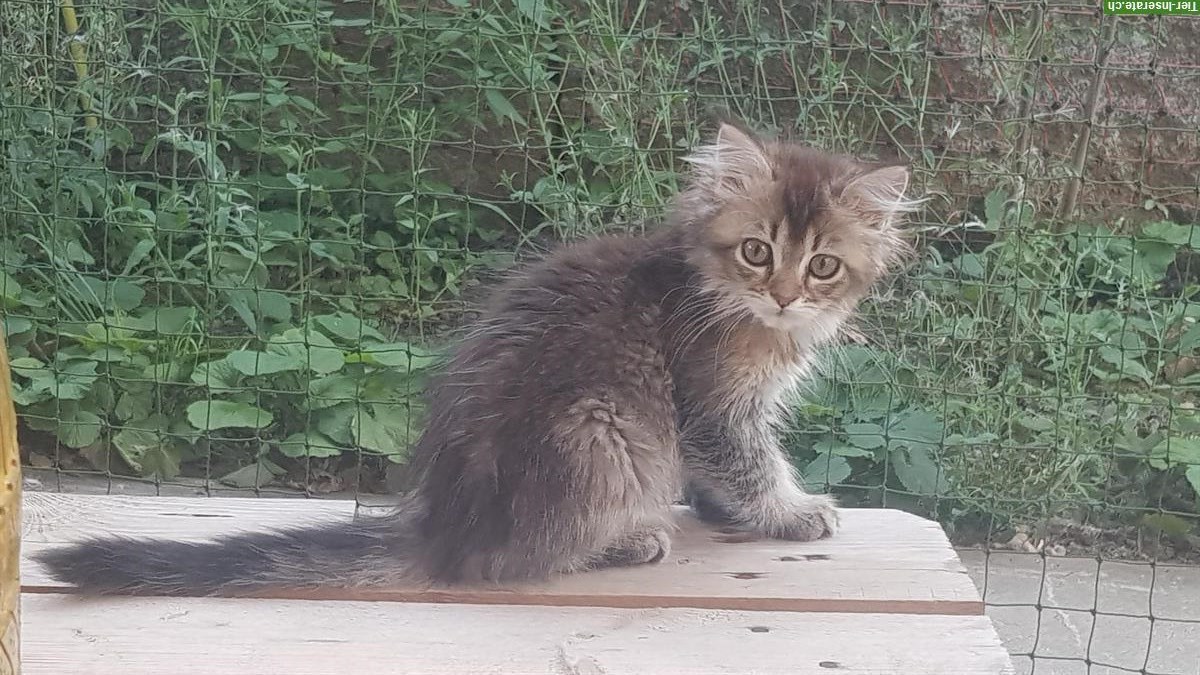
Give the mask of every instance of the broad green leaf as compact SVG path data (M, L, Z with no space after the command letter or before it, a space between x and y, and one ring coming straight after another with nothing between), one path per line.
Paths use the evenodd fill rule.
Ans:
M498 89L488 87L484 89L484 94L486 102L493 113L498 119L502 120L507 118L518 124L522 125L526 125L526 120L516 109L506 97Z
M72 278L60 287L60 291L80 302L109 311L120 310L127 312L137 308L145 297L145 292L141 287L126 279L119 279L104 281L93 277L80 275Z
M292 360L300 364L302 368L308 368L317 373L329 373L341 369L345 363L345 354L326 335L314 330L305 331L293 328L271 338L266 351Z
M29 375L31 381L25 385L14 379L12 395L14 403L19 406L30 406L53 398L51 392L54 382L53 377L47 374ZM32 426L37 418L30 418L25 421Z
M0 297L13 301L18 301L22 295L23 289L22 285L14 278L5 271L0 270Z
M22 317L6 316L3 317L5 332L6 336L10 337L27 331L33 328L34 324L31 320Z
M258 318L265 318L277 322L288 321L291 317L291 304L287 297L280 293L272 291L259 291L247 289L236 289L225 292L230 306L239 316L251 332L258 333L259 327Z
M103 363L127 363L131 360L129 352L121 347L111 346L107 346L93 351L88 354L88 358Z
M1163 278L1171 264L1175 261L1178 253L1178 247L1172 244L1151 240L1138 240L1135 245L1134 266L1134 273L1142 275L1145 281L1157 281Z
M72 448L82 448L92 444L99 440L103 425L102 419L94 413L74 407L63 409L58 420L57 437L65 445Z
M133 421L113 436L113 445L124 460L136 471L145 476L157 476L162 479L171 479L178 475L180 468L180 451L176 441L167 431L168 419L163 414L154 414L147 417Z
M1149 463L1155 468L1165 469L1172 465L1182 464L1187 465L1200 465L1200 437L1192 437L1170 436L1162 440L1151 450Z
M968 253L960 256L953 261L951 265L958 272L965 277L976 279L982 278L986 272L985 268L978 254Z
M218 360L198 364L194 369L190 378L192 382L209 387L214 392L227 392L241 390L241 374L225 358Z
M306 457L334 457L342 453L343 449L338 443L316 430L293 434L277 444L280 452L286 456L295 458Z
M117 393L112 381L105 379L96 382L88 399L89 403L85 404L86 408L104 416L111 412L115 407ZM117 370L114 366L113 370Z
M1153 382L1154 376L1140 360L1129 360L1122 366L1122 373L1129 378L1148 384Z
M1178 246L1189 245L1193 247L1200 246L1200 227L1179 225L1168 221L1155 221L1144 226L1139 238L1154 239Z
M885 443L883 426L872 423L854 423L844 426L848 442L852 445L867 450L873 450L882 447Z
M820 454L825 454L846 457L874 457L875 454L872 450L866 449L837 440L831 437L827 437L818 441L814 444L812 450Z
M549 29L550 25L547 16L549 13L547 4L549 0L517 0L516 5L519 12L527 18L534 22L540 27L544 29Z
M922 446L899 447L892 450L890 455L892 469L905 489L920 495L935 495L945 493L946 477L932 458L929 447Z
M294 211L262 211L257 214L264 232L277 237L282 240L299 236L303 222L299 214Z
M180 474L181 452L176 445L163 445L158 447L148 449L142 457L141 466L142 475L146 477L157 477L162 480L171 480Z
M1104 362L1114 366L1120 367L1125 360L1120 349L1112 345L1106 344L1100 346L1095 352Z
M824 454L818 454L818 456L806 465L801 471L804 483L810 491L820 491L829 486L840 484L850 477L852 470L848 462L844 457L832 456Z
M359 410L352 425L355 442L364 449L385 455L393 455L404 454L415 438L417 432L411 418L408 406L402 404L392 405L376 404Z
M1117 335L1112 336L1110 339L1114 346L1119 348L1120 352L1126 361L1139 359L1146 353L1147 349L1145 340L1140 334L1133 330L1128 329L1124 329Z
M224 484L239 488L257 488L262 487L274 481L277 477L286 473L284 469L266 459L262 459L222 476L219 480Z
M192 307L161 307L152 310L139 317L138 329L147 331L168 334L183 334L185 330L195 319L196 309Z
M1102 345L1097 350L1097 354L1106 362L1118 368L1121 374L1146 383L1152 382L1153 376L1134 354L1127 354L1124 350L1112 345Z
M153 406L153 391L148 388L140 391L128 390L123 392L118 399L114 411L118 418L124 421L135 419L146 418L151 414Z
M30 407L33 414L22 421L32 429L49 432L55 432L58 427L58 416L65 414L69 414L68 409L79 404L74 402L46 401Z
M33 375L33 371L40 371L45 369L45 364L37 359L32 357L21 357L10 360L10 367L14 373L22 376L29 377Z
M86 396L98 378L96 371L98 365L96 361L74 359L59 365L60 368L51 391L54 396L63 400L80 400Z
M106 317L103 323L92 323L87 325L84 331L87 337L80 337L81 344L89 346L110 345L125 345L134 349L145 343L145 340L137 335L136 331L121 327L121 323L134 323L136 319L130 319L126 321L114 320Z
M930 412L918 409L914 409L898 414L890 427L889 436L893 447L898 444L903 445L922 444L931 445L940 443L944 430L943 424Z
M1008 196L1004 191L996 189L989 193L985 198L984 208L985 214L985 223L989 229L994 229L1003 226Z
M311 184L327 190L343 190L352 186L352 175L342 170L331 168L314 167L309 170L308 177ZM337 257L322 255L327 259L337 262ZM311 242L309 247L313 247L324 242ZM297 101L306 99L296 99Z
M63 254L70 262L79 263L89 266L95 264L95 259L83 246L78 240L73 239L65 243L65 247L59 247Z
M1189 467L1185 473L1186 477L1194 491L1198 499L1200 499L1200 465L1194 465Z
M197 401L187 407L187 417L190 424L198 430L212 430L228 428L264 428L273 422L272 414L255 406L238 402L218 400Z
M181 378L185 371L185 366L177 362L169 362L167 363L156 363L146 366L143 372L143 376L155 382L161 383L172 382L182 382Z
M1188 354L1196 351L1200 346L1200 323L1194 323L1188 329L1179 339L1179 349L1181 353Z
M342 445L354 445L354 433L352 429L357 416L360 404L353 402L345 402L327 408L314 415L317 427L321 433L338 443Z
M438 364L441 359L440 354L403 342L376 344L366 346L356 353L349 356L347 360L351 362L360 361L367 364L398 368L414 371L426 369Z
M362 378L348 375L335 374L314 380L309 384L309 396L307 402L311 409L325 408L345 402L351 402L356 401L363 397L361 393L362 385Z
M169 432L172 438L190 444L194 444L204 439L204 433L197 430L189 424L183 416L172 418L169 422Z
M312 319L318 326L333 336L355 344L364 338L370 338L382 342L386 339L380 332L359 318L347 313L338 313L316 316Z
M305 367L305 363L295 356L290 354L282 354L248 350L240 350L229 354L225 358L233 368L242 374L248 376L257 376L302 369Z
M133 247L122 271L120 276L129 276L135 267L141 263L155 246L155 240L147 238L139 240Z
M1082 315L1082 330L1091 337L1100 340L1107 340L1109 335L1121 330L1122 325L1125 320L1121 314L1111 309L1099 309ZM1068 314L1067 317L1077 317L1080 315Z

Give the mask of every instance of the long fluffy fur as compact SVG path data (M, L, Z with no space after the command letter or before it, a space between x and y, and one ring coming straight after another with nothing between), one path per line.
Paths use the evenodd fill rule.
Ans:
M238 534L204 542L138 539L123 537L92 538L69 547L51 549L34 555L39 562L49 568L57 579L96 594L242 595L282 583L297 586L341 585L358 586L404 582L406 567L396 563L404 559L409 538L396 533L396 521L382 519L362 522L329 523L274 532Z
M39 559L55 577L96 593L170 593L241 594L276 585L294 586L526 580L606 566L650 563L665 557L670 548L669 507L685 492L701 516L780 538L806 540L829 536L838 528L833 500L804 492L776 436L785 397L806 374L814 349L834 338L872 284L903 249L895 221L914 204L902 197L909 178L906 169L873 167L815 150L764 140L724 125L712 144L695 151L693 184L680 195L668 226L651 235L601 238L570 245L511 276L498 290L430 389L425 430L411 452L413 484L403 507L389 518L235 535L205 543L100 538L41 554ZM772 265L751 266L737 251L751 239L770 248ZM838 274L820 280L807 271L816 254L838 259Z

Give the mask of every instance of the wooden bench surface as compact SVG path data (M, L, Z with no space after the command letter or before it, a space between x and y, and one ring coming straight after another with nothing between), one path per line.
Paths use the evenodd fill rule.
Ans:
M881 675L1011 675L1009 660L986 617L649 609L455 605L418 603L180 598L119 598L86 601L70 595L24 595L24 675L159 675L169 671L193 675L330 675L504 674L509 675L711 675L826 675L842 673Z
M233 599L170 597L84 598L50 579L26 554L101 533L198 540L223 534L353 517L355 505L347 501L90 496L27 493L23 506L23 675L150 675L173 669L193 675L345 672L360 675L487 673L505 675L594 675L615 674L682 675L733 674L1012 675L1011 663L982 607L978 594L938 525L895 510L845 510L843 532L831 540L801 544L769 540L741 541L699 524L683 509L671 559L661 564L567 576L545 584L503 588L330 590L317 594L282 590L271 597Z
M435 588L332 589L320 591L277 589L265 595L276 598L580 606L627 608L672 607L707 609L982 615L980 596L938 524L895 510L853 509L843 511L844 530L834 538L809 544L772 540L741 541L701 525L682 508L670 558L659 564L564 576L547 584L446 590ZM355 508L352 501L94 496L30 493L25 496L23 542L27 554L86 536L105 533L199 540L226 533L290 526L303 522L351 519ZM22 570L24 592L71 592L26 558Z

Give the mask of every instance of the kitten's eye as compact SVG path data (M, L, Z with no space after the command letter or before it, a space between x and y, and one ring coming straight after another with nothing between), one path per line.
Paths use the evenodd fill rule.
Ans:
M754 266L764 266L771 261L771 250L768 244L758 239L752 238L745 240L741 246L741 252L747 263Z
M837 258L833 256L824 254L818 254L811 259L809 265L809 271L812 276L818 279L824 280L833 277L840 269L841 265L841 261Z

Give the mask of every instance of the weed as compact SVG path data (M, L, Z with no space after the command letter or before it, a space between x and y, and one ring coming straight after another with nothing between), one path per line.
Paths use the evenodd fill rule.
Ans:
M932 202L922 217L921 262L865 309L870 342L833 350L796 413L787 442L812 488L831 486L852 502L903 506L956 522L982 519L998 525L1052 515L1181 518L1195 513L1200 476L1194 391L1200 377L1194 284L1186 266L1195 254L1194 228L1160 220L1181 192L1138 182L1139 220L1092 215L1089 226L1060 231L1039 220L1068 167L1060 125L1073 117L1050 66L1081 59L1076 38L1091 28L1028 21L1027 8L990 7L983 33L968 8L915 4L666 3L553 0L413 3L286 0L77 7L89 66L79 81L54 2L0 2L0 240L0 293L22 422L62 448L30 448L38 460L169 480L183 473L251 487L353 465L360 456L401 464L422 416L417 395L466 299L488 275L531 249L611 229L637 229L656 218L678 186L680 161L713 108L725 108L761 127L842 151L907 158ZM1132 45L1158 40L1151 26L1124 26Z

